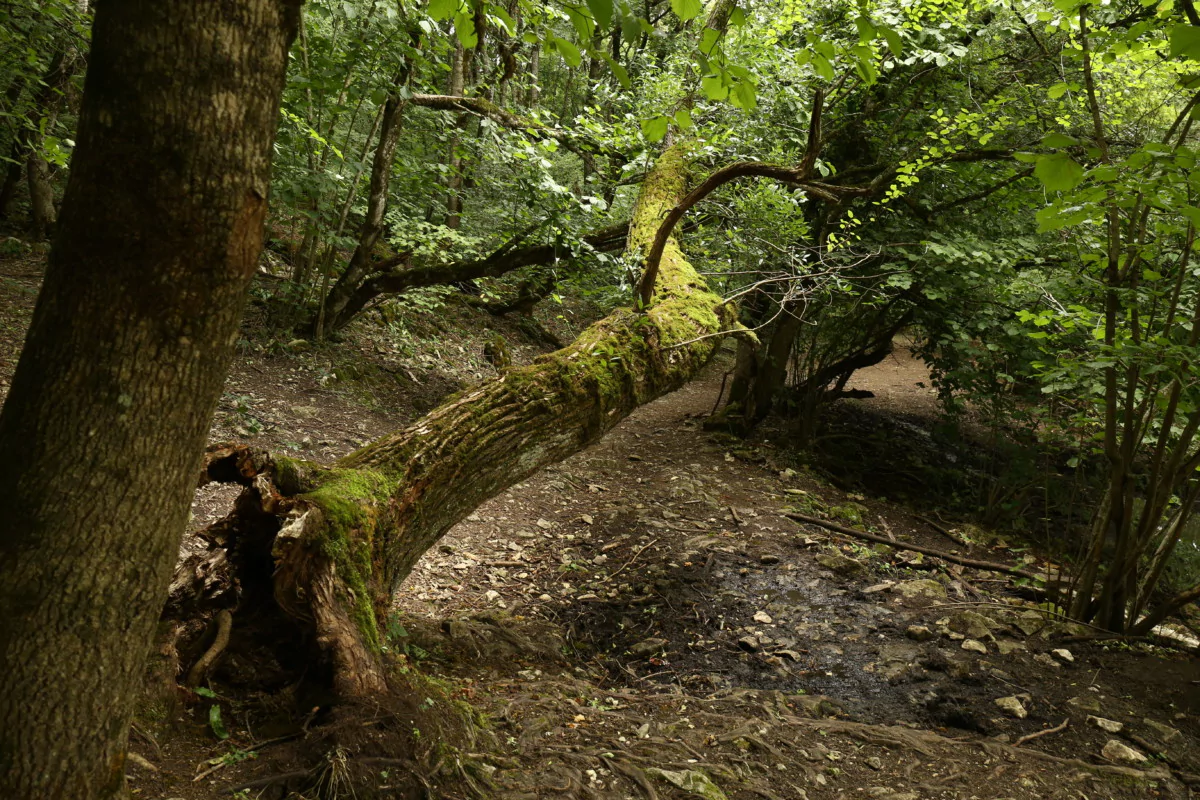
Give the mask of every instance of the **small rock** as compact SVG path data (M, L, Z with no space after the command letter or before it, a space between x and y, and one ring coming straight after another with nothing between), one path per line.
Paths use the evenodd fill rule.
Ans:
M765 565L772 565L780 563L781 559L778 555L764 554L759 559L760 564Z
M990 638L992 630L998 626L995 621L981 614L970 611L962 611L952 616L949 623L949 629L963 634L970 639L981 639Z
M294 339L287 344L286 348L289 352L296 353L305 352L311 348L311 344L307 340L301 339Z
M1018 719L1025 719L1028 715L1026 708L1019 698L1015 696L1009 696L996 699L993 703L1008 715Z
M764 611L759 611L754 614L753 619L756 622L762 624L771 624L774 620L769 614Z
M906 636L910 639L920 642L930 641L935 637L935 633L927 627L922 625L911 625L906 630Z
M896 584L892 589L907 598L922 597L937 599L947 599L947 591L945 586L931 579L917 579Z
M1044 666L1055 669L1061 668L1061 664L1051 656L1045 653L1038 653L1033 656L1034 661Z
M609 556L603 553L593 558L592 561L595 565L601 565L605 564L609 560Z
M553 523L547 520L543 519L538 519L535 524L540 528L547 530L551 529L554 527Z
M1181 736L1180 731L1172 727L1145 717L1142 722L1153 730L1156 738L1164 743L1168 743Z
M855 574L861 572L865 569L864 565L860 562L854 559L838 554L825 553L817 556L816 560L822 566L838 574L845 575Z
M650 638L632 645L629 649L630 654L638 658L646 658L661 652L669 642L665 639L659 638Z
M744 636L737 640L738 646L749 652L755 652L759 650L759 644L757 638L753 636Z
M1102 709L1099 699L1095 697L1087 695L1072 698L1067 700L1067 704L1084 711L1096 713L1100 713Z
M489 601L494 601L500 598L500 594L494 590L488 590L485 594L485 599Z
M1087 723L1092 725L1106 732L1115 734L1120 732L1124 728L1124 724L1120 722L1092 715L1087 716Z
M962 649L970 652L974 652L982 654L987 654L988 650L985 644L977 640L971 639L967 639L962 642L961 647Z
M548 594L541 594L538 599L543 602L549 602L553 600L552 596Z
M998 639L996 643L999 653L1006 656L1014 652L1026 651L1025 643L1009 639Z
M883 766L882 761L877 757L873 756L867 758L865 762L870 769L877 770L881 770Z
M1072 653L1066 649L1055 649L1051 651L1052 655L1064 662L1069 663L1073 663L1075 659Z
M895 586L895 582L891 581L886 581L863 589L863 594L868 595L886 591Z
M1139 764L1147 761L1147 757L1140 752L1128 746L1117 740L1109 740L1102 749L1101 756L1109 761L1135 764Z

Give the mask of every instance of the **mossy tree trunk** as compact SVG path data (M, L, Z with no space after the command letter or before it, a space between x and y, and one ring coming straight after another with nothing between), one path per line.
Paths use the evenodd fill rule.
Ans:
M716 349L730 320L719 297L711 292L671 238L666 244L651 305L642 312L622 308L589 328L571 345L452 399L417 422L326 467L274 458L256 468L244 450L224 453L242 466L225 472L248 486L237 514L265 514L275 520L273 594L281 609L315 628L315 638L333 662L335 688L344 696L360 696L385 688L378 657L378 625L396 589L424 553L455 524L483 502L536 471L589 446L639 406L680 387L696 375ZM646 253L665 214L685 195L687 178L685 147L666 150L644 182L628 237L629 251ZM223 471L214 461L210 475Z

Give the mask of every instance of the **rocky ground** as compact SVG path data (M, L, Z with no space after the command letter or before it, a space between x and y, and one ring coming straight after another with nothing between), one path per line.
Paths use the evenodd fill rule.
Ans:
M715 402L723 368L719 363L701 380L637 412L597 445L484 504L429 553L397 597L387 646L419 699L411 709L328 710L328 699L290 694L270 709L222 691L187 696L179 709L141 709L129 779L137 798L263 797L742 798L1184 798L1200 780L1200 662L1189 652L1095 638L1097 632L1064 624L1036 605L1036 586L905 549L907 543L1045 574L1054 567L1010 535L949 518L932 519L938 497L910 497L905 505L833 485L786 446L786 429L772 426L750 442L705 432L700 424ZM214 440L245 439L327 461L412 418L448 392L493 373L481 350L498 325L523 361L540 349L508 323L460 307L396 324L363 326L341 343L312 348L247 335L214 426ZM919 364L902 354L854 380L878 397L849 404L919 426L936 412ZM0 397L6 391L37 286L37 271L28 259L0 260ZM876 545L787 517L788 512L894 539L897 546ZM193 511L195 528L217 517L233 498L202 490ZM437 716L472 721L451 745L425 721ZM342 777L353 772L364 782L353 795Z

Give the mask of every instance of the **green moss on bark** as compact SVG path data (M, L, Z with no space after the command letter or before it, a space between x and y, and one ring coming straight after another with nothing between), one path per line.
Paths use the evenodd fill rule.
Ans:
M382 472L368 469L332 469L317 475L318 487L298 498L321 510L325 524L318 529L319 539L310 543L335 564L339 576L353 596L349 599L348 610L366 645L376 654L380 652L380 633L375 608L376 592L372 591L378 573L375 562L374 539L379 520L380 506L386 503L395 486Z

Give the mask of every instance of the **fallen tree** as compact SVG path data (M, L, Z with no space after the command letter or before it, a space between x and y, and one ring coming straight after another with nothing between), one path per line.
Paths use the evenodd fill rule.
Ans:
M274 606L303 630L328 659L333 685L342 697L364 696L386 688L379 629L395 590L427 549L481 503L538 470L592 444L637 407L684 385L709 361L733 316L688 262L672 236L663 245L654 292L644 310L621 309L591 326L572 344L454 398L415 423L326 467L256 452L244 447L227 447L211 453L205 479L242 483L245 487L234 512L205 532L212 544L209 552L188 562L177 572L167 613L179 617L216 614L222 608L233 610L236 630L240 598L272 598ZM687 192L687 146L675 145L660 157L642 187L628 234L628 251L645 256L663 219Z

